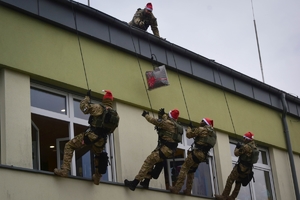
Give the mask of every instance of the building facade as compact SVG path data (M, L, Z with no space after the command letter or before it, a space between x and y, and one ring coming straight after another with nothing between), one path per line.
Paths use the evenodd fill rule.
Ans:
M147 195L160 199L181 199L182 195L170 194L167 189L174 182L174 165L178 171L193 141L183 136L183 141L177 148L175 162L171 159L165 162L164 169L158 179L151 181L149 190L137 189L134 193L123 186L124 179L133 179L138 172L144 160L157 145L157 135L154 127L141 116L142 110L147 110L155 116L160 108L168 110L175 108L180 110L180 122L186 127L191 120L196 126L205 116L213 119L217 135L217 144L209 153L208 163L201 163L195 175L192 195L184 198L213 199L214 194L223 191L227 178L237 160L233 153L236 144L245 132L253 131L260 150L259 162L254 166L255 181L242 188L238 199L267 200L295 199L300 175L300 99L233 70L214 61L196 54L174 44L132 27L112 17L84 5L70 1L42 0L29 0L25 3L20 0L1 0L0 5L0 111L1 158L0 169L2 175L0 199L76 199L80 198L131 199L139 199ZM105 148L110 158L110 164L98 187L91 182L93 154L85 148L74 152L70 177L65 179L53 176L53 169L61 165L64 145L69 139L86 130L89 118L79 110L79 103L86 93L87 89L92 89L92 102L101 102L103 88L111 90L115 99L114 105L121 118L119 126L109 138ZM145 73L165 64L170 85L148 91Z

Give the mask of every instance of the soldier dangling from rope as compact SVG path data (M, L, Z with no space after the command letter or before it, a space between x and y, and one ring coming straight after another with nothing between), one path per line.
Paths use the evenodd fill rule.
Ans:
M63 177L67 177L70 170L70 165L72 158L74 150L84 147L88 145L95 155L94 160L95 173L92 177L95 185L99 185L100 179L103 176L101 175L106 173L108 161L107 153L102 151L104 150L108 135L114 132L114 130L118 127L119 119L118 113L114 110L112 104L113 100L113 96L110 90L102 90L107 93L103 97L102 103L98 104L94 104L90 103L91 97L91 90L88 90L87 94L84 99L80 103L80 107L81 111L85 114L90 114L89 122L90 126L85 132L81 133L66 143L64 150L63 163L60 169L54 168L54 174Z
M238 162L234 167L227 179L226 185L222 194L223 195L215 195L216 200L233 200L238 196L240 189L241 185L246 186L247 186L253 177L253 173L252 169L254 164L258 161L259 151L253 139L254 138L254 134L250 132L248 132L244 134L244 145L237 143L234 153L235 156L239 156ZM232 186L235 181L235 187L230 196L229 196Z
M139 172L133 181L124 180L125 186L127 186L130 190L134 191L136 187L140 181L144 180L144 183L148 178L148 185L151 178L151 171L153 170L153 166L159 163L168 158L172 158L177 147L179 142L181 142L183 131L183 127L179 124L178 124L177 120L179 116L179 111L176 109L172 109L168 114L164 114L161 120L150 116L148 111L143 111L142 116L145 117L148 122L158 127L159 140L160 144L156 148L146 159L143 164Z
M186 138L194 138L194 144L191 151L188 152L188 156L185 160L180 170L180 172L175 185L169 188L172 193L179 193L184 183L186 177L187 175L186 188L183 194L191 195L192 186L195 172L197 170L198 166L201 162L207 162L209 150L214 147L217 137L213 127L213 120L207 118L203 118L201 122L199 127L197 128L188 127L186 133Z

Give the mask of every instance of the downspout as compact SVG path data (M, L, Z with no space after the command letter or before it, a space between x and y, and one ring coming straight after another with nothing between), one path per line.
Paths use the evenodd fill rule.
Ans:
M281 97L283 108L282 118L282 122L284 127L284 131L288 153L290 161L290 165L292 173L293 180L296 197L296 200L300 200L298 183L297 181L297 177L296 173L295 166L292 149L290 139L288 127L286 119L287 107L287 105L285 97L285 93L282 93Z

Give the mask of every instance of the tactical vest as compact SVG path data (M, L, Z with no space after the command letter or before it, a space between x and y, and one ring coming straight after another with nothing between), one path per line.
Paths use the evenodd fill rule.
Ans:
M113 109L106 109L106 108L101 102L100 104L103 109L103 113L99 116L94 116L90 115L88 123L92 126L98 128L103 128L110 129L111 133L112 132L118 127L119 119L118 113Z
M180 143L182 142L183 128L182 126L173 120L171 118L171 120L175 126L175 133L172 133L168 131L161 129L160 129L158 133L160 137L166 136L172 138L175 142Z
M199 144L199 142L209 145L210 147L214 147L214 146L216 142L216 133L213 129L213 128L209 126L208 128L207 126L208 133L207 137L203 137L197 136L195 139L195 143L198 144Z
M255 164L255 162L256 164L259 158L259 150L257 149L258 148L250 144L247 144L251 147L252 151L251 156L247 156L246 154L241 155L239 158L240 162L243 163L247 163L251 165Z

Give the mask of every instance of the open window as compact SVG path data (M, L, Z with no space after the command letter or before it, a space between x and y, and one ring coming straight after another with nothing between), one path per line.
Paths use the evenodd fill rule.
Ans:
M82 113L79 107L80 101L85 97L75 96L75 95L57 90L44 87L34 84L31 85L31 108L32 130L32 143L33 165L34 169L53 172L54 168L60 168L63 158L64 146L70 139L86 130L88 126L88 117L90 116ZM74 151L70 174L74 176L78 176L88 178L92 178L94 157L93 153L87 148L82 148ZM113 141L113 137L109 136L105 148L110 159L110 163L114 163L113 158L114 158L112 149ZM107 174L103 175L101 180L107 181L111 181L116 177L112 175L114 165L109 165L108 167Z

